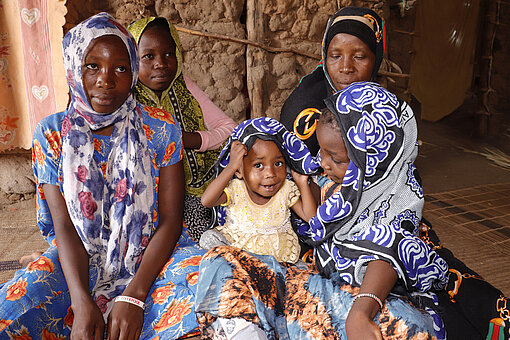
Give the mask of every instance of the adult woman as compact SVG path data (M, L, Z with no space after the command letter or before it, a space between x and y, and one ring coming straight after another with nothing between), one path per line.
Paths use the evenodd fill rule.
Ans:
M52 115L41 121L33 137L34 169L38 191L38 224L50 247L42 256L17 273L13 279L4 284L0 292L1 337L62 338L70 335L74 339L102 339L106 329L109 339L153 338L160 333L162 337L175 338L196 327L191 312L193 297L193 281L187 281L198 268L191 263L200 259L202 251L189 240L182 228L183 179L181 134L170 114L162 110L140 106L130 94L137 81L138 57L136 45L129 33L108 14L100 13L79 24L65 35L63 43L64 59L72 100L66 111ZM184 311L169 323L170 316L175 317L175 307Z
M298 86L291 94L282 107L280 120L287 129L303 140L313 155L317 154L319 148L315 132L317 121L320 115L320 110L325 107L324 99L354 82L365 81L374 81L383 57L385 38L384 24L381 18L372 10L359 7L345 7L340 10L329 19L323 39L322 50L323 60L312 73L304 77Z
M213 166L219 154L219 147L229 136L236 124L232 119L225 115L191 79L182 73L183 64L182 49L177 31L173 25L164 18L149 17L136 21L127 28L133 35L139 46L141 60L139 81L135 88L135 96L138 101L146 105L162 108L173 115L181 127L183 135L184 156L185 192L184 220L193 239L198 241L202 232L211 222L211 211L203 206L200 201L200 197L213 177Z
M323 62L309 75L305 76L284 104L280 118L283 124L305 142L314 155L319 149L315 131L320 112L326 105L324 99L353 82L375 80L383 56L385 41L384 23L378 15L372 11L364 8L347 7L340 10L329 19L323 40ZM440 291L437 296L440 302L443 319L450 339L481 338L497 329L502 332L504 327L508 327L510 309L506 307L506 299L501 292L483 280L474 272L468 268L447 249L441 246L436 234L423 218L420 224L422 238L447 262L450 269L449 283L445 291Z
M321 166L325 170L332 183L323 188L324 201L306 227L299 231L314 248L315 265L305 269L276 263L272 258L251 255L230 247L218 247L207 253L201 263L196 307L202 331L208 334L223 331L229 334L229 325L224 319L234 318L233 330L238 318L257 325L256 331L264 333L260 338L308 338L319 339L446 338L441 319L435 311L434 290L445 287L448 268L444 260L417 237L419 222L424 201L421 187L414 176L413 162L417 154L417 130L413 114L409 106L381 87L371 83L355 83L328 100L328 107L334 114L332 119L324 115L318 122L317 136L320 143ZM426 309L429 315L405 302L412 301L415 306Z

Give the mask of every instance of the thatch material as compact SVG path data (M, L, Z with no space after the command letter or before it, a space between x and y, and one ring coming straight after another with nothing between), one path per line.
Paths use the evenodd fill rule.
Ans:
M44 241L36 224L35 198L30 203L16 208L8 209L0 212L0 282L8 279L12 277L15 271L21 267L17 262L22 256L30 254L35 251L43 251L48 248L48 244Z
M510 296L510 282L507 277L510 272L510 263L508 259L508 252L510 248L510 200L510 183L503 183L473 187L441 193L426 195L426 200L424 212L424 217L430 221L440 238L443 245L451 250L458 258L492 284L503 292L506 296Z
M480 155L484 157L490 161L495 165L505 169L510 169L510 156L504 152L496 148L492 147L486 147L481 151L472 150L461 147L458 147L462 150L466 152Z

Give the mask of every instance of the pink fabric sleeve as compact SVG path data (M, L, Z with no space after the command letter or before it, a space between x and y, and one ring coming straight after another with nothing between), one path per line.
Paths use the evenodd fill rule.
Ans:
M189 90L199 103L203 113L205 126L208 131L197 131L201 136L202 142L201 147L196 151L201 152L217 149L230 135L232 131L237 124L212 102L206 93L201 90L195 82L185 75L183 76L187 87Z

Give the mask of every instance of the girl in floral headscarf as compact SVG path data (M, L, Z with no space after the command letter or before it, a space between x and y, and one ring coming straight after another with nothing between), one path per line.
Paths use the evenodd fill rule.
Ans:
M167 111L140 105L131 94L138 77L138 57L136 44L132 36L107 13L101 13L82 22L66 34L63 41L64 61L72 99L66 111L52 115L41 121L34 134L33 147L33 166L38 188L38 225L51 248L0 288L0 337L62 338L66 337L103 339L105 330L111 338L133 339L144 338L176 338L194 329L196 325L192 313L197 266L202 253L182 228L183 178L181 132Z

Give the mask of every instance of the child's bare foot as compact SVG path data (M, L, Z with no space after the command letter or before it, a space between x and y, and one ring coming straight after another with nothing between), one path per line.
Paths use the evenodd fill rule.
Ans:
M21 267L25 267L30 263L36 259L41 255L42 255L42 252L33 252L32 254L23 256L20 258L19 263L23 266Z

